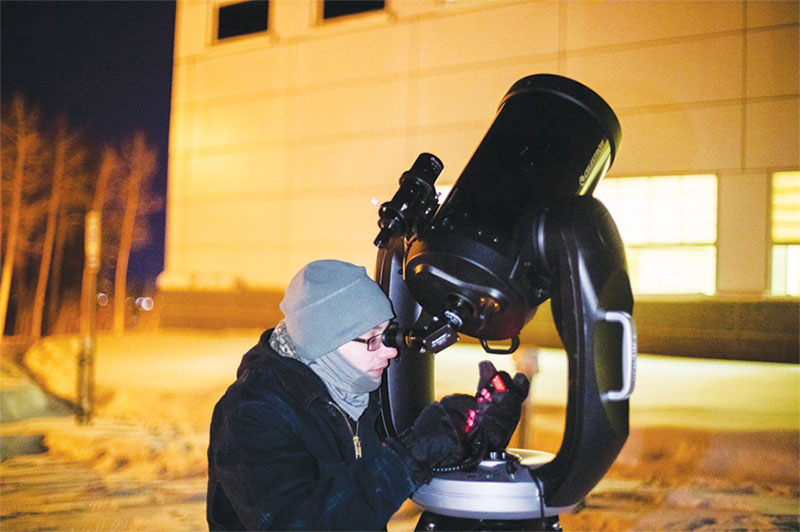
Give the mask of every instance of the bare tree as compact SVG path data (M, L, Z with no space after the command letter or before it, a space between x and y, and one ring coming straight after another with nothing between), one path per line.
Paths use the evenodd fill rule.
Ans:
M120 234L120 240L116 265L114 289L114 331L118 334L124 333L125 323L125 304L127 284L127 272L130 253L134 243L134 231L140 206L149 202L151 196L150 187L156 171L156 149L149 144L144 132L137 132L123 150L122 155L127 186L125 195L124 210Z
M46 293L47 281L49 275L56 225L57 215L61 198L61 189L64 176L64 170L66 155L66 135L65 126L59 124L56 139L55 149L56 148L50 198L48 202L47 217L38 277L33 303L31 327L31 339L38 340L41 336L41 324Z
M85 151L78 146L78 141L75 135L69 132L65 117L60 117L57 122L54 145L54 152L51 188L47 211L40 264L33 303L30 334L35 341L41 337L43 316L48 282L56 237L56 230L59 212L66 195L75 188L67 186L67 181L76 179L76 171L81 165L85 156Z
M30 178L30 166L35 160L42 141L39 129L39 112L30 107L21 95L15 95L12 99L10 110L3 117L8 119L2 123L2 132L3 144L9 146L9 151L2 150L14 164L8 203L8 225L0 283L0 329L4 329L7 313L12 280L16 264L20 244L21 224L23 217L23 191L26 179ZM5 169L13 165L3 164Z
M64 183L65 195L61 202L61 206L57 222L50 279L47 297L47 315L46 322L50 328L57 322L59 313L62 306L61 301L62 293L65 288L62 284L62 278L64 267L64 258L68 241L73 235L78 227L82 227L82 222L78 223L76 219L79 212L84 212L89 201L83 201L84 208L77 212L71 207L65 204L70 196L67 183ZM81 176L80 181L85 181L86 177Z
M58 217L46 307L48 314L46 322L51 330L57 322L62 310L76 318L78 309L74 306L61 304L62 293L67 290L75 294L79 293L80 285L75 280L76 267L74 259L65 266L64 259L69 243L70 257L78 254L73 252L78 246L84 223L84 214L90 207L97 174L93 167L95 163L91 159L92 150L83 137L73 132L70 136L69 153L66 168L66 177L62 185L62 195ZM67 273L66 284L62 286L62 276L66 266L73 271ZM70 330L76 330L77 322L73 319L74 326Z

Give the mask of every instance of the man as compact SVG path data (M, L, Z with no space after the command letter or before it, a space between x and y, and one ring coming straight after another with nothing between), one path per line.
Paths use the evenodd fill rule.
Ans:
M470 455L467 426L478 407L474 396L450 395L424 409L412 427L396 438L381 442L375 427L380 407L373 393L380 385L382 376L397 350L382 343L382 334L394 316L390 302L363 267L333 260L308 263L291 281L280 307L285 317L274 329L264 332L258 344L243 357L236 379L216 406L211 421L207 518L211 530L289 529L316 530L384 530L390 517L421 483L429 481L434 468L457 464ZM507 417L495 416L510 437L517 420L509 430Z

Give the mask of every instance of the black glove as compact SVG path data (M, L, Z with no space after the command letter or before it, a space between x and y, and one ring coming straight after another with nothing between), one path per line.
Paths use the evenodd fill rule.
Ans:
M470 453L467 421L471 411L477 411L477 403L474 397L463 394L452 394L424 408L412 426L397 437L388 439L387 444L398 452L403 459L417 487L427 482L432 478L433 468L451 466L462 462Z
M492 363L488 361L482 361L479 365L479 371L480 375L476 397L478 406L478 411L475 422L478 431L487 444L488 451L501 451L506 448L520 419L521 405L529 393L530 382L524 374L518 372L513 379L504 371L498 372Z

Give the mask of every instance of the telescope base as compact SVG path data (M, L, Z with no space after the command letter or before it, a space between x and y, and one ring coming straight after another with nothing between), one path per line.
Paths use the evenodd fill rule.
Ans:
M419 532L448 531L539 531L562 532L558 515L535 519L509 520L475 519L452 517L425 511L420 518L414 531Z
M479 463L474 469L438 473L429 483L422 486L412 495L412 500L424 510L416 530L441 530L445 531L466 530L560 530L559 513L565 508L554 508L546 506L541 488L541 483L535 476L535 469L551 460L553 455L545 452L522 449L510 449L502 453L493 453L492 457Z

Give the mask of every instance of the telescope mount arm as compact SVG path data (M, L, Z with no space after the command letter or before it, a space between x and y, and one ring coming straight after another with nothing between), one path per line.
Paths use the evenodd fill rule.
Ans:
M384 436L395 436L412 425L420 411L434 401L434 361L432 352L397 344L398 355L391 363L379 389L382 429ZM410 293L406 284L403 280L403 259L405 251L405 239L401 236L390 237L383 247L378 248L375 275L375 280L391 300L396 317L394 321L397 327L406 330L413 329L428 320L421 307Z
M577 196L561 206L547 209L534 227L533 236L539 274L552 279L551 307L556 327L568 356L568 394L565 431L560 449L552 461L531 472L542 481L546 506L551 507L571 506L582 500L606 473L623 447L628 434L629 397L633 389L636 349L635 331L631 316L633 304L623 245L613 220L602 203L590 196Z

